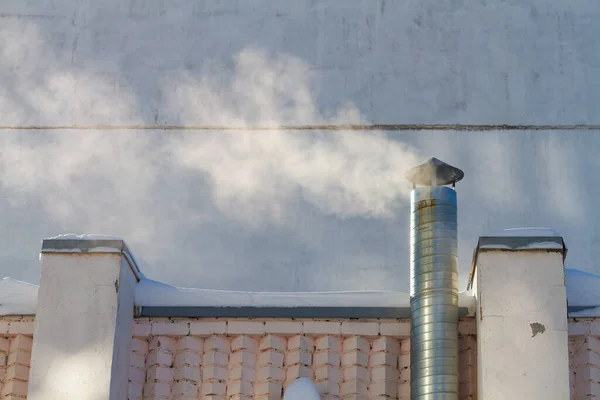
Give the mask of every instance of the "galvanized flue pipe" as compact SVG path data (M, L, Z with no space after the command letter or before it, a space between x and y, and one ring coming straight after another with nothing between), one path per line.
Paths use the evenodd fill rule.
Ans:
M410 270L411 290L411 400L458 399L458 320L459 316L458 299L457 230L457 197L454 188L436 185L454 183L462 178L463 172L433 158L427 163L413 170L412 181L415 187L411 193L411 266ZM417 183L429 185L416 188ZM414 170L419 171L415 179Z

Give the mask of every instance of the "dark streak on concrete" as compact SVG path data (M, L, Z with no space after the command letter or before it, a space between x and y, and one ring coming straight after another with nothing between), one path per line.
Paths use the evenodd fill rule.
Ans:
M29 14L9 13L4 12L0 13L0 18L4 18L25 19L39 19L50 20L59 19L63 19L66 17L59 15L36 14Z
M184 126L178 125L99 125L35 126L0 126L0 130L163 130L232 131L261 131L284 130L329 130L340 131L344 130L355 131L417 131L421 130L470 131L537 131L560 130L566 131L571 130L600 130L600 125L477 125L445 124L374 124L370 125L287 125L265 126L220 126L188 125Z
M530 324L531 329L532 333L532 337L534 337L538 334L542 334L544 333L546 329L544 325L540 323L536 322Z

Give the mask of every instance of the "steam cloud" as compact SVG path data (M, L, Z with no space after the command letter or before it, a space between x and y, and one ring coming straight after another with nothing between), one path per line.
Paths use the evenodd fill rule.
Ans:
M169 131L103 130L5 131L0 137L0 185L2 196L14 210L39 202L56 229L121 235L135 244L136 252L151 260L159 258L166 251L177 252L176 242L167 247L153 246L150 242L175 237L183 222L191 224L210 224L216 212L249 228L259 230L267 225L291 229L289 221L301 199L323 213L340 217L391 218L397 209L397 201L407 196L410 189L403 177L403 171L420 161L415 150L380 133L293 131ZM166 78L161 84L163 96L167 99L166 119L179 121L182 125L235 127L291 125L295 124L364 123L356 109L347 103L331 115L323 115L314 102L319 85L310 65L291 55L271 57L257 48L248 48L237 56L233 73L224 71L217 65L209 65L201 76L182 73ZM44 75L41 82L35 67L20 64L19 55L26 51L36 51L51 64L65 63L48 51L35 25L19 26L0 31L1 80L9 83L0 94L0 106L8 112L2 125L38 125L145 124L147 119L137 115L136 93L114 80L74 68L64 68L64 72Z

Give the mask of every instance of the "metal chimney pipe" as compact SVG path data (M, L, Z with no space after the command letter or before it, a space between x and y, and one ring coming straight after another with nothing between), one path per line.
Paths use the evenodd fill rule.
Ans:
M463 178L464 173L460 170L433 158L427 162L407 172L406 178L414 184L411 194L411 266L410 270L411 288L410 294L411 312L411 400L440 399L458 400L458 315L457 220L457 197L454 188L456 182ZM452 187L442 186L452 184Z

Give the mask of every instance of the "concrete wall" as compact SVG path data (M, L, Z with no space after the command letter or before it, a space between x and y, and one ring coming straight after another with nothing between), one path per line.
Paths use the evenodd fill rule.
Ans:
M310 70L296 70L302 80L315 73L319 77L314 87L316 113L334 113L344 101L354 102L367 119L376 123L545 124L600 124L596 106L599 101L597 74L600 60L594 41L600 30L594 22L600 15L595 0L580 0L574 3L541 0L509 1L498 4L482 0L441 3L435 0L398 2L384 0L351 2L302 0L297 2L273 3L265 0L196 2L183 0L77 2L61 1L25 2L10 0L2 3L2 55L3 107L9 106L3 116L3 125L77 124L112 123L216 124L213 116L181 108L173 99L188 94L188 84L207 76L220 78L214 85L228 84L235 73L236 59L245 49L256 48L270 58L293 57L310 66ZM314 115L306 113L285 122L315 124ZM291 93L297 82L289 82L284 91L291 96L301 96L305 93ZM245 109L242 114L257 117L255 110Z
M569 266L600 273L593 256L600 251L600 238L593 222L600 217L595 201L600 191L595 182L600 147L597 131L580 130L492 132L436 131L391 131L381 137L371 132L295 132L270 136L263 132L149 131L134 128L177 124L186 127L343 123L375 124L598 124L600 54L596 48L598 8L594 0L570 2L533 0L496 3L484 1L319 1L309 0L275 3L262 0L238 1L37 1L6 0L0 6L0 126L25 130L4 129L0 138L0 217L7 228L0 235L0 273L36 283L38 239L66 231L108 233L130 238L130 244L144 259L148 276L175 285L240 290L303 290L408 289L408 188L402 176L405 169L433 155L465 169L467 178L459 187L461 282L463 287L476 237L486 231L524 225L548 225L561 231L570 246ZM74 131L48 130L52 126L80 127ZM109 126L116 130L84 129L91 125Z
M423 162L400 149L408 142L421 154L437 156L464 169L467 177L458 185L460 288L465 289L473 250L480 235L506 227L551 226L564 236L570 251L565 265L590 272L600 273L594 255L600 252L600 233L594 221L600 220L600 210L594 202L600 197L600 186L591 184L600 165L598 132L394 132L379 140L367 134L347 132L331 137L324 133L295 132L269 138L264 132L252 132L254 139L236 140L242 132L232 134L197 132L63 132L1 135L0 139L14 138L15 165L0 172L14 171L14 183L0 200L2 217L9 228L0 232L0 270L3 274L34 283L39 279L38 239L62 232L98 232L125 236L148 277L173 285L216 289L262 291L391 290L408 291L409 202L403 174L406 159ZM81 146L92 158L80 152L75 159L68 158ZM175 161L174 154L186 154L186 162ZM166 151L173 139L177 145L177 151ZM328 159L336 164L327 168Z

